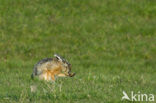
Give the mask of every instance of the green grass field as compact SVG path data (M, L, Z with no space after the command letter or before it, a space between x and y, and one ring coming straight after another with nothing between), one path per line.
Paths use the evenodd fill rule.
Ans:
M0 0L0 102L3 103L76 103L120 103L122 102L126 103L130 101L121 101L122 95L123 97L122 91L126 91L129 95L132 90L136 93L140 92L155 95L155 103L156 101L156 4L155 0L59 0ZM55 83L49 83L35 79L36 80L31 80L30 76L32 72L34 64L40 60L47 57L53 57L54 52L61 55L67 59L72 65L72 71L77 73L74 78L58 78ZM33 85L37 86L37 91L32 94L29 87Z

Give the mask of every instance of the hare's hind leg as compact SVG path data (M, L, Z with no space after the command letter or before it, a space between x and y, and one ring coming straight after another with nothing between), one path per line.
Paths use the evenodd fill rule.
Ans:
M55 77L54 74L51 74L51 78L54 82L55 81Z
M54 75L48 70L46 70L38 77L42 80L50 81L53 80L54 81L55 80Z
M55 81L55 76L53 72L54 71L48 70L47 71L47 75L48 81L52 81L50 80Z

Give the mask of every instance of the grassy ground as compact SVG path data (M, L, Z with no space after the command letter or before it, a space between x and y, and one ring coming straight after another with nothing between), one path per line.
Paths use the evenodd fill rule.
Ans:
M156 19L156 4L155 0L59 0L61 1L53 0L0 0L0 102L3 103L30 103L28 102L37 103L53 103L51 102L62 103L68 102L75 103L118 103L122 102L121 99L123 90L129 94L131 91L145 93L154 94L156 95ZM52 57L55 52L65 57L72 65L72 71L77 73L74 78L60 78L54 83L48 83L36 80L31 80L30 77L34 64L41 59L48 57ZM36 93L30 93L30 85L35 85L38 89Z

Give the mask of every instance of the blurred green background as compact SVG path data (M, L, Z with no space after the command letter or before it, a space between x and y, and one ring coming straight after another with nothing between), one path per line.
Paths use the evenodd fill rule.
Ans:
M0 103L43 103L54 103L112 103L129 102L127 101L121 101L122 93L124 89L129 95L131 91L145 93L156 94L155 88L156 86L156 4L155 0L59 0L0 0ZM72 71L77 73L74 78L58 78L54 84L36 80L31 80L30 76L32 72L34 64L40 60L47 57L53 57L54 52L66 58L72 65ZM31 84L37 86L37 92L33 93L30 92L30 88Z

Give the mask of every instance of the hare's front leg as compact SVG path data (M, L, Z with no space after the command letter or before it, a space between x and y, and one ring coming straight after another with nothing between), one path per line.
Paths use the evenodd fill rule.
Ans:
M56 76L60 77L66 77L66 75L62 73L61 73Z

